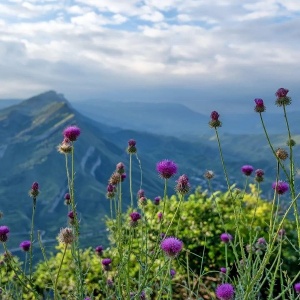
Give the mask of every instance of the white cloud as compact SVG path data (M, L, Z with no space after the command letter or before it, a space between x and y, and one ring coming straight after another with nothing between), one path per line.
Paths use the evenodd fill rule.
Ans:
M300 2L290 0L283 1L267 0L262 1L218 0L211 2L200 0L148 0L144 1L132 0L121 1L117 0L92 0L44 1L32 0L24 1L13 0L0 3L1 18L0 23L0 75L2 79L0 97L7 95L15 96L16 90L12 88L14 82L18 85L25 83L28 91L34 92L46 87L53 89L58 87L61 91L76 97L84 84L84 91L94 95L100 91L104 93L116 86L126 89L132 89L144 87L158 88L175 86L201 90L202 84L213 87L239 82L241 89L240 93L244 92L251 76L252 85L259 84L265 79L276 82L288 80L295 83L300 68L299 41L298 29L300 25L300 21L297 15L300 11Z

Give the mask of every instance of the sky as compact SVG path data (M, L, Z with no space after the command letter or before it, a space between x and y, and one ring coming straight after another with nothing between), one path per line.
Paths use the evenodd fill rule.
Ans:
M214 110L226 112L245 112L254 107L253 98L264 98L269 111L277 110L274 104L276 90L281 87L288 88L295 105L300 104L300 0L294 0L152 0L0 0L0 98L26 98L48 90L54 90L65 95L70 102L93 99L97 101L125 101L178 102L189 106L199 111Z

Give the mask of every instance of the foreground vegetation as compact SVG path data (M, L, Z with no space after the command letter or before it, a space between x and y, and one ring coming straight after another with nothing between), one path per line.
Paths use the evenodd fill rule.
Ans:
M274 165L277 169L277 174L271 187L274 191L274 199L261 199L260 187L264 182L264 171L241 162L241 170L236 170L245 178L244 188L238 188L230 182L222 152L219 130L221 126L220 115L215 111L211 113L210 127L215 130L228 191L214 191L214 171L208 171L203 175L207 180L209 189L204 191L190 186L188 175L184 174L178 176L178 168L174 160L164 159L156 164L156 171L161 178L162 186L155 199L148 199L142 185L143 174L132 174L132 164L141 164L137 156L138 146L134 139L127 141L128 164L119 162L109 178L107 188L107 199L110 203L110 213L106 221L110 244L105 250L101 245L93 249L80 249L80 220L77 211L75 190L80 189L80 184L76 182L76 167L74 163L76 143L80 142L80 130L76 125L64 129L64 138L57 150L65 156L69 193L65 195L67 227L59 230L57 252L48 257L40 235L34 237L34 221L36 205L39 205L39 184L34 182L30 191L33 203L31 229L27 241L21 241L20 247L26 252L24 261L9 252L10 229L4 225L0 226L0 239L4 250L0 264L1 295L3 299L216 299L224 300L239 299L300 299L299 268L300 225L297 203L298 195L293 154L295 145L288 122L286 107L291 104L291 99L287 96L288 90L281 88L276 93L276 105L282 108L287 127L287 145L277 149L273 148L263 121L265 106L262 99L255 99L255 111L261 119L262 126L274 157ZM32 260L33 253L40 250L45 259L34 268ZM132 179L135 175L141 178L140 191L132 191ZM166 195L173 178L177 178L173 195ZM123 194L124 185L129 185L130 194Z

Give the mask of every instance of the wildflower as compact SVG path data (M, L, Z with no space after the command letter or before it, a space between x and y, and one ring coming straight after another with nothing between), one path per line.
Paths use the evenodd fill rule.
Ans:
M142 291L140 297L141 300L146 300L146 295L145 291Z
M219 120L220 114L219 116L218 112L214 111L211 114L211 119L209 123L210 127L214 128L221 127L222 123Z
M182 241L174 237L170 237L163 239L163 241L161 243L161 248L168 257L172 258L177 256L182 249L183 245Z
M70 126L66 128L63 132L64 137L68 139L72 142L76 141L80 134L81 133L79 128L76 126Z
M177 166L173 161L166 159L157 163L156 168L156 169L159 174L161 178L168 179L170 178L177 173Z
M125 171L125 167L123 163L121 162L117 164L116 167L116 172L120 174L123 174Z
M230 243L228 242L232 241L233 238L231 234L227 233L222 233L220 236L221 241L225 243Z
M286 142L287 146L292 147L296 145L296 144L295 140L291 139L290 139Z
M254 169L251 165L245 165L243 167L242 165L241 171L245 174L243 175L249 176L251 175Z
M227 269L225 267L221 267L220 270L221 273L226 274L227 273Z
M173 277L176 275L176 271L174 269L170 269L170 274L171 278L175 278Z
M275 182L272 184L272 188L276 191L277 194L281 195L288 191L289 187L289 184L283 181L277 181L279 182Z
M0 226L0 241L2 242L6 242L8 238L7 234L10 232L9 228L6 226Z
M279 88L276 92L275 94L277 98L275 102L276 105L280 107L281 106L290 105L291 103L291 98L287 96L289 90L284 88Z
M106 281L108 287L111 288L112 288L114 283L113 280L109 279L107 279L107 283Z
M109 200L110 199L114 198L116 189L115 186L109 183L107 187L107 192L106 196Z
M71 198L69 193L66 193L64 197L65 201L63 202L67 205L71 204Z
M259 98L255 98L257 99L254 99L256 105L254 109L255 111L259 113L264 112L266 108L265 108L263 100Z
M142 197L138 199L138 203L139 207L143 207L147 205L147 198L146 197Z
M38 182L33 182L31 189L29 192L29 194L32 198L36 198L38 196L39 192L39 186Z
M114 186L121 182L121 175L119 173L115 172L111 175L111 176L109 180L109 184L113 185Z
M134 227L138 225L138 220L142 219L141 218L141 214L138 212L132 212L130 215L131 220L130 224L133 228Z
M177 184L175 188L175 191L182 195L183 195L189 192L190 188L189 180L187 176L187 175L184 174L180 176L176 182L177 182Z
M213 171L211 170L207 170L204 175L205 178L209 180L213 179L215 175Z
M287 151L281 148L278 148L276 151L276 155L278 159L283 160L284 160L288 158L288 154Z
M123 182L126 178L127 177L125 173L124 173L122 174L121 175L121 182Z
M145 195L145 193L143 189L140 189L137 193L138 198L144 197Z
M100 245L96 247L95 250L95 251L98 256L102 256L103 252L103 247Z
M267 243L265 239L266 238L261 237L260 239L259 237L255 245L256 248L259 249L263 250L266 249Z
M163 213L162 212L158 212L157 215L158 220L161 221L163 217Z
M233 299L234 291L234 289L232 285L228 283L224 283L224 284L219 285L216 290L216 296L221 300L229 300Z
M159 205L159 204L161 200L162 199L158 196L154 198L154 205Z
M19 244L21 245L19 245L22 250L26 252L29 251L29 250L31 246L31 242L27 240L24 241Z
M255 171L256 177L255 175L255 180L258 182L262 182L264 180L263 175L264 177L264 171L262 169L258 169Z
M59 234L58 237L59 242L60 242L67 245L67 244L71 244L75 239L73 232L71 228L66 227L61 229Z
M71 142L68 138L64 138L64 139L57 147L58 152L62 154L67 154L72 152L73 147Z
M102 259L102 263L101 261L104 270L107 271L109 271L111 268L110 263L111 265L112 261L110 258L106 258Z
M136 141L134 139L130 139L128 142L128 146L127 151L128 154L135 154L137 152L136 145Z
M286 235L286 233L285 229L280 229L278 232L278 238L281 239Z
M68 212L69 222L71 226L72 224L72 227L75 223L75 215L73 211L69 211L71 212ZM76 214L77 216L77 213Z
M295 284L294 287L296 293L300 293L300 282L299 282Z

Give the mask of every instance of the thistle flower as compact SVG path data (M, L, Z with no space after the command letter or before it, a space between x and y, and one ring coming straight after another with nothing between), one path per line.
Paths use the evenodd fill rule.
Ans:
M207 170L204 175L205 178L209 180L212 180L210 179L214 178L215 175L213 171L211 170Z
M117 173L122 174L125 172L125 167L123 163L121 162L119 162L116 166L116 171Z
M122 182L126 179L127 175L124 173L122 174L121 175L121 182Z
M156 168L156 169L159 174L161 178L168 179L170 178L177 173L177 166L173 161L166 159L157 163Z
M107 279L107 283L106 281L108 287L111 288L112 288L114 284L113 280L109 279Z
M60 242L67 245L67 244L71 244L75 239L75 237L71 228L66 227L61 229L59 234L58 237L59 242Z
M147 205L147 198L146 197L142 197L138 199L138 206L142 208Z
M276 191L277 194L281 195L288 191L289 187L289 184L283 181L277 181L279 182L275 182L272 184L272 188Z
M229 300L233 299L234 293L234 289L232 285L228 283L224 283L224 284L219 285L216 290L216 296L221 300Z
M109 180L109 184L113 185L114 186L121 182L121 175L119 173L115 172L111 175L111 176Z
M278 232L278 238L281 239L286 235L286 233L285 229L280 229Z
M115 186L109 183L107 187L107 191L106 196L109 200L110 199L114 198L116 189Z
M163 239L160 246L161 246L161 248L168 257L173 258L177 256L182 249L183 245L182 241L174 237L170 237Z
M66 128L63 132L64 137L68 139L72 142L76 141L80 134L81 133L80 128L79 128L76 126L70 126Z
M254 99L256 105L254 109L255 111L259 113L264 112L266 108L265 108L263 100L259 98L255 98L257 99Z
M68 154L72 152L73 147L71 142L68 138L64 138L64 139L57 147L58 152L62 154Z
M140 189L137 193L138 198L145 197L145 193L143 189Z
M187 175L184 174L180 176L176 182L177 182L175 189L176 192L182 195L187 194L189 192L190 188L189 180L187 176Z
M259 249L263 250L266 249L267 243L265 239L266 238L261 237L260 239L259 237L255 245L256 248Z
M39 186L38 182L33 182L31 189L29 192L29 194L32 198L36 198L39 194Z
M258 169L255 171L256 177L255 175L255 180L258 182L262 182L264 180L263 175L264 177L264 171L262 169Z
M98 256L102 256L103 252L103 247L100 245L96 247L95 250L95 251Z
M228 243L233 240L233 238L231 234L227 233L222 233L220 236L221 241L224 243Z
M138 224L138 220L142 219L141 218L141 214L138 212L132 212L131 214L130 212L130 217L131 219L130 224L132 227L136 227Z
M218 112L214 111L213 111L210 116L211 118L210 123L209 121L209 125L212 129L213 128L221 127L222 125L222 124L219 120L220 115L219 114Z
M174 269L170 269L170 274L171 278L175 278L173 277L176 275L176 271Z
M107 271L109 271L111 268L110 263L111 265L112 261L110 258L106 258L102 259L102 263L101 261L104 270Z
M295 140L291 139L290 139L286 142L287 146L292 147L294 147L296 144Z
M157 215L158 220L161 221L163 217L163 213L162 212L158 212Z
M243 167L242 165L241 171L245 174L243 175L249 176L251 175L254 169L251 165L245 165Z
M287 151L281 148L278 148L275 153L276 153L277 158L281 160L284 160L288 158L288 154Z
M29 251L29 250L31 246L31 242L27 240L24 241L19 244L21 245L19 245L22 250L26 252Z
M136 145L136 141L134 139L130 139L128 142L128 146L127 151L128 154L135 154L137 151Z
M291 98L287 96L289 90L284 88L279 88L276 92L275 94L277 98L275 102L276 105L280 107L281 106L290 105L291 103Z
M6 242L8 238L8 234L10 231L8 227L6 226L0 226L0 241L2 242Z
M300 282L296 283L295 282L294 288L295 292L299 294L300 292Z
M158 196L154 198L154 205L159 205L160 201L161 201L161 197Z
M71 204L71 198L69 193L66 193L64 197L65 201L63 202L67 205Z
M220 270L221 273L226 274L227 273L227 269L225 267L221 267Z

